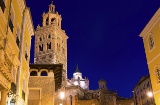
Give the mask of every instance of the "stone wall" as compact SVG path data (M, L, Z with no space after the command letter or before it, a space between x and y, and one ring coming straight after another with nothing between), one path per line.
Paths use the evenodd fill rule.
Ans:
M41 105L54 105L54 93L55 95L54 91L55 93L54 77L50 77L44 76L45 77L40 76L42 77L35 76L37 77L31 76L30 75L29 82L29 90L35 90L33 89L38 90L40 90L40 95L39 100L40 98L39 102L40 100ZM29 102L33 101L32 102L34 101L30 99L30 96L29 98ZM38 103L37 105L39 105Z

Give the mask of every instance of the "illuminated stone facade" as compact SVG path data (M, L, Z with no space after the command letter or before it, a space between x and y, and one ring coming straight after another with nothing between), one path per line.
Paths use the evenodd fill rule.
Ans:
M133 91L134 103L136 105L155 105L154 98L155 97L149 97L148 94L150 92L152 92L152 88L150 78L149 76L143 76L139 81L135 87Z
M159 36L160 32L160 9L158 9L156 13L154 15L150 20L143 30L140 34L140 37L142 37L144 45L147 61L149 71L151 80L152 87L154 96L155 102L156 105L160 105L160 34Z
M31 17L30 13L30 9L26 6L25 0L0 0L0 105L8 105L12 104L21 105L27 105L28 95L28 85L29 69L30 53L31 37L34 33L34 31Z
M83 89L85 90L89 90L89 80L85 77L83 80L82 73L79 71L78 64L76 70L73 74L73 79L72 77L70 81L69 78L66 85L69 86L79 86Z
M37 27L35 34L35 44L34 63L37 64L59 64L59 63L63 64L63 69L66 70L66 74L67 72L67 41L68 37L65 32L65 31L61 29L61 22L62 20L61 15L57 14L59 13L55 11L55 5L51 4L49 6L49 10L47 13L43 13L42 17L43 19L42 23L42 27L38 26Z
M55 91L56 91L61 87L62 83L62 74L63 68L62 70L63 65L61 64L30 64L30 69L29 86L29 92L28 105L54 105L54 103Z

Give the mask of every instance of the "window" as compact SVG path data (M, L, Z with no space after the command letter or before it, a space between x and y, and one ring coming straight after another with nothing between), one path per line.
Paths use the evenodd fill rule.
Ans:
M51 49L51 42L48 44L47 42L47 50L50 49Z
M49 23L49 18L47 17L46 21L46 25L50 24Z
M20 29L18 28L17 30L16 41L17 46L20 47Z
M42 38L40 36L39 41L42 41Z
M51 38L51 35L49 33L48 38Z
M41 45L39 45L39 51L43 51L43 44Z
M160 82L160 69L157 69L157 72L158 82Z
M6 7L4 1L5 0L0 0L0 6L4 14L4 11Z
M22 98L25 102L25 94L26 82L24 78L22 88Z
M37 76L37 71L32 71L31 73L30 71L30 76Z
M53 24L55 20L55 18L52 18L51 20L51 24Z
M153 49L154 45L154 41L153 36L151 33L149 36L149 46L150 50Z
M11 11L9 21L9 26L11 30L12 34L13 32L14 24L13 26L14 20L14 11L12 5L11 7Z
M41 76L48 76L47 72L46 71L42 71L41 74Z
M26 62L28 59L28 45L26 43L25 55Z

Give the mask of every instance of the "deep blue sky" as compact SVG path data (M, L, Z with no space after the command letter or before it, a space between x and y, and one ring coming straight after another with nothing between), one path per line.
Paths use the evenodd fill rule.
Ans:
M83 73L83 77L85 76L89 78L90 82L90 89L98 89L98 80L103 79L107 80L107 86L109 89L117 91L120 96L126 97L130 97L133 89L136 84L143 75L147 75L148 71L142 38L138 37L140 33L153 15L160 6L160 0L99 0L53 0L57 10L62 16L62 29L64 29L69 37L68 42L68 78L71 78L77 64L79 65L79 70ZM35 28L39 24L41 24L41 19L42 13L48 11L48 6L51 2L51 0L26 0L27 6L31 7L30 8ZM33 50L31 50L31 62L33 62Z

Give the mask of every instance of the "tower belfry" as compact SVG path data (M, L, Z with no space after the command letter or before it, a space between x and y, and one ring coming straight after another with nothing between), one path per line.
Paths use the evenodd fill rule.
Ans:
M47 13L43 13L42 18L42 27L38 25L36 30L35 33L35 46L34 59L34 63L37 64L59 64L59 63L63 64L63 68L65 71L66 74L67 72L67 41L68 37L65 32L65 31L61 29L61 23L62 19L61 15L57 14L59 13L55 11L55 6L52 0L52 2L49 6L49 10Z

